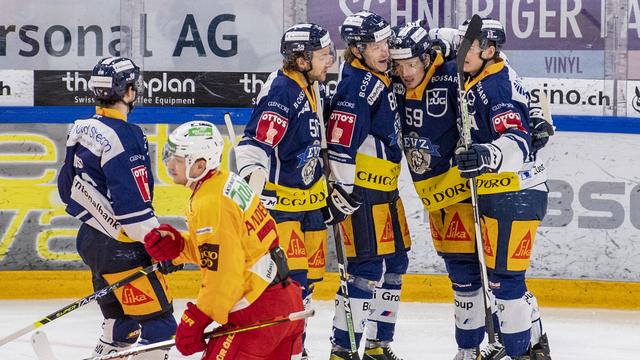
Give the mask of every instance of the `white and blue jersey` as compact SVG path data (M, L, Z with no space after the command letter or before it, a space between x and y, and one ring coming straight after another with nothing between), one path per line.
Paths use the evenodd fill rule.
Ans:
M58 188L61 199L67 205L66 210L70 215L114 238L124 241L131 239L142 242L146 233L154 227L159 225L152 206L153 192L153 181L146 137L138 126L126 122L126 116L116 110L98 107L94 116L89 118L76 120L69 131L66 145L67 149L65 160L58 177Z

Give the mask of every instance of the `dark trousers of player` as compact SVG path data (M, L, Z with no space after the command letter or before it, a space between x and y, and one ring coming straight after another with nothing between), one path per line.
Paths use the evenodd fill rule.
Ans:
M172 304L160 279L162 275L154 272L129 284L124 286L120 293L126 295L118 297L111 293L97 300L105 319L117 319L111 334L113 341L121 343L135 343L136 337L130 337L132 333L139 334L144 341L150 343L172 339L177 326L172 314L173 310ZM105 279L105 275L120 278L126 277L114 275L151 265L151 260L142 243L137 242L127 243L116 240L83 223L78 232L76 243L77 250L83 261L91 268L93 288L97 290L108 286L109 282ZM145 298L141 302L145 302L141 311L136 311L134 315L128 310L130 305L135 306L135 300L141 297ZM127 303L124 308L122 302Z
M407 254L410 244L403 207L396 191L386 192L364 189L358 187L354 190L360 193L363 203L359 209L340 226L348 258L347 272L349 297L351 304L356 341L359 345L366 325L368 339L387 343L393 340L396 318L399 305L402 280L402 275L406 273L408 266L408 258ZM338 290L336 297L336 306L331 343L345 349L350 349L350 343L344 310L342 291ZM387 246L391 248L387 250L381 250ZM380 253L391 250L386 255Z

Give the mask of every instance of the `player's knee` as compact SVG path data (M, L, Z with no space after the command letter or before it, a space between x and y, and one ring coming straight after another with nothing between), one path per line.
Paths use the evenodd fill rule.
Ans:
M494 294L497 299L509 300L514 299L522 299L527 290L525 282L524 274L520 273L492 273L489 273L489 279L493 294Z
M377 282L372 280L357 276L349 276L348 281L349 291L349 295L355 297L359 297L370 298L375 290Z
M349 277L353 276L369 280L376 282L382 278L383 270L383 259L377 259L375 260L359 262L349 262L347 266L347 272L349 275Z
M402 275L404 274L396 273L385 273L384 275L384 279L383 286L383 288L385 284L395 286L401 286L402 284Z
M403 274L407 273L409 262L408 256L405 251L401 251L389 258L385 259L386 272L390 273Z
M140 324L142 329L141 334L141 343L154 343L171 339L175 334L177 327L176 321L171 312L166 312L160 316L141 321Z
M103 333L100 339L101 342L118 347L124 347L135 343L140 335L140 326L136 321L129 317L115 319L111 318L104 319L102 326Z

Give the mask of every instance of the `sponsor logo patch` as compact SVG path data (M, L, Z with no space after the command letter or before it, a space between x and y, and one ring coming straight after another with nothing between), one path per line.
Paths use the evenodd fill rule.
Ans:
M526 131L522 124L522 122L520 114L511 110L495 115L492 119L492 122L495 130L499 133L504 133L506 130L514 128L522 131Z
M122 297L122 303L125 305L139 305L147 303L152 301L153 299L132 285L127 283L123 288Z
M288 121L285 117L277 113L270 111L265 111L261 114L256 131L256 140L273 147L277 146L282 139L287 129Z
M200 255L200 267L205 268L211 271L217 271L218 267L219 259L219 244L201 244L198 248Z
M144 165L140 165L131 169L131 171L142 199L146 202L151 202L151 197L148 178L147 170Z
M532 238L531 233L529 230L521 240L511 258L518 259L529 259L531 255L532 245Z
M306 257L306 250L303 242L296 232L293 230L290 237L289 246L286 254L288 258L301 258Z
M329 143L339 145L350 148L351 144L357 116L355 114L338 111L333 111L329 120Z

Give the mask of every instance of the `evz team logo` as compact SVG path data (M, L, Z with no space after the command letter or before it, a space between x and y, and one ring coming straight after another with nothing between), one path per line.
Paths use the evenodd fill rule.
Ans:
M499 133L504 133L507 129L516 128L521 131L526 131L522 124L520 113L510 110L496 115L492 118L492 122L495 130Z
M151 197L148 178L147 170L144 165L140 165L131 169L132 174L136 183L138 189L142 198L146 202L151 202Z
M277 113L270 111L265 111L261 114L256 131L256 140L271 146L274 147L281 141L287 129L288 121L285 117Z
M357 115L350 113L338 111L333 111L329 120L329 142L333 144L340 145L346 147L350 147L351 145Z

